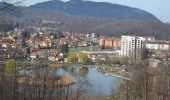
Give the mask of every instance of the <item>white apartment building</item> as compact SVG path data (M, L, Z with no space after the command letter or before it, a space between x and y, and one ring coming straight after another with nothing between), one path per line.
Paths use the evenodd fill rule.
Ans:
M126 56L130 58L137 59L141 59L143 56L143 48L144 50L143 43L143 37L133 36L121 36L121 56Z
M146 42L145 44L145 48L151 50L166 50L164 51L170 50L170 43L165 41L166 42L162 41L155 41L151 42Z
M145 41L155 41L155 37L153 36L142 36L142 40Z

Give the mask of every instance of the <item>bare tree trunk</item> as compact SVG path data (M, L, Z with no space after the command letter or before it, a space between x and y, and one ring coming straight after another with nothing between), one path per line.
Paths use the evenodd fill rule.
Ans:
M129 94L128 87L129 89L128 85L128 82L126 80L126 100L129 100Z
M145 72L145 100L148 100L148 76Z
M69 92L69 85L67 85L66 90L67 88L66 95L66 100L68 100Z

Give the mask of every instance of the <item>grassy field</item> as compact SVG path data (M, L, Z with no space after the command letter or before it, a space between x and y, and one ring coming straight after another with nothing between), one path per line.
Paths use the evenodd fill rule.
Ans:
M108 51L106 50L110 51L114 51L115 49L116 48L108 49L101 49L97 44L96 46L92 46L82 47L78 47L70 48L71 53L72 52L85 51Z

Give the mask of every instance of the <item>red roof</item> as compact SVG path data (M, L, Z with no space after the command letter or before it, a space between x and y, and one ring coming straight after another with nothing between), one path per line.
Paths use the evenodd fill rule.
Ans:
M143 36L143 38L156 38L153 36Z

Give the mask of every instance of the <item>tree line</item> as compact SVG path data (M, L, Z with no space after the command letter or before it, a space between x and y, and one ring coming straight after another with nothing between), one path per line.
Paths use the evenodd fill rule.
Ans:
M141 63L137 63L135 67L130 68L130 70L133 70L132 75L132 81L126 81L126 80L121 84L119 88L119 92L118 93L113 95L113 100L169 100L170 96L170 80L169 82L170 76L170 66L168 63L166 68L159 68L147 67L147 66L146 62L139 62Z
M59 76L51 76L51 74L50 70L47 69L43 71L40 71L40 69L35 72L36 74L27 75L23 74L19 74L19 70L21 70L21 64L14 60L8 60L1 64L0 77L0 100L82 100L83 95L83 91L85 91L85 82L82 80L78 81L74 86L70 84L66 84L62 85L60 79L62 78ZM68 82L69 83L70 79L66 78L64 82ZM41 68L41 64L40 64L35 65L40 67L38 68Z

